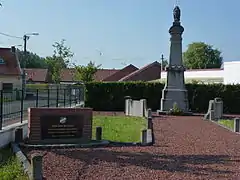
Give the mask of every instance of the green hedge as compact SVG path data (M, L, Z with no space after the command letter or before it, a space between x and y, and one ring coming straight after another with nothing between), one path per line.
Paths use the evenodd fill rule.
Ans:
M47 84L26 84L26 88L31 89L42 89L40 90L44 89L48 89L49 85Z
M143 98L147 99L148 107L152 108L152 110L156 110L160 108L160 101L162 94L162 90L165 84L157 83L133 82L119 82L107 83L96 82L92 83L86 83L86 106L91 107L95 110L108 111L123 111L125 106L124 99L125 96L130 96L134 99L139 99ZM223 99L224 109L224 113L240 113L240 85L234 85L212 84L208 85L200 84L187 84L186 87L188 91L188 96L190 109L194 112L207 112L209 100L219 97Z

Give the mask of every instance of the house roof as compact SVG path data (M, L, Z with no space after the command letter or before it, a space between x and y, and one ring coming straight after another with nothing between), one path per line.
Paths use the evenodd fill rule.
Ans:
M120 70L114 69L100 69L95 73L94 78L94 80L97 81L101 81L109 76L110 76ZM63 69L63 71L61 73L61 81L64 82L72 82L74 79L75 69L73 68L69 69Z
M154 74L157 73L156 76L159 76L160 79L161 68L161 64L158 62L156 61L143 67L138 70L135 71L124 77L119 80L120 81L128 81L135 80L140 75L146 71L149 70L148 73L149 74L145 74L150 77L151 77L154 72ZM153 67L157 67L157 71L151 71L151 67L152 69ZM147 80L147 77L146 78Z
M18 58L17 52L15 48L16 47L11 47L13 48L0 48L0 74L3 75L17 75L17 76L21 75L21 70Z
M48 69L44 69L36 68L31 69L27 68L28 69L25 69L26 74L27 72L26 79L26 80L30 80L36 82L43 82L47 81Z
M74 70L74 68L71 68L67 69L63 69L61 72L61 81L66 82L70 82L74 81L75 68Z
M131 73L137 70L138 70L138 68L131 64L127 66L120 70L116 72L104 79L102 80L105 81L117 81L122 78Z
M95 73L94 78L94 80L97 81L102 81L108 77L114 74L120 70L116 69L100 69Z

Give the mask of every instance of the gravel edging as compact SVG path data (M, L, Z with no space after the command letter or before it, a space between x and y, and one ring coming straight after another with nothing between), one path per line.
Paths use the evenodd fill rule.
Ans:
M16 143L11 143L11 147L13 151L20 163L21 163L25 173L29 176L27 177L31 177L32 176L32 172L30 170L30 165L31 167L30 163L27 158Z
M231 133L239 134L240 136L240 132L235 132L234 129L229 128L217 122L218 121L208 120L211 122L218 125L219 126L228 130L229 131L233 132Z
M40 149L54 149L71 148L95 148L112 147L123 147L140 146L144 147L145 146L150 146L154 144L152 143L148 143L144 144L136 142L117 142L104 140L100 142L95 142L84 144L31 144L19 143L19 146L25 148Z

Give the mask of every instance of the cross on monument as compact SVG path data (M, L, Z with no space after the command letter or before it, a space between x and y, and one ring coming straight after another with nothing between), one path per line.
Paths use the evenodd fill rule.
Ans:
M175 5L175 6L179 6L180 4L180 0L176 0Z

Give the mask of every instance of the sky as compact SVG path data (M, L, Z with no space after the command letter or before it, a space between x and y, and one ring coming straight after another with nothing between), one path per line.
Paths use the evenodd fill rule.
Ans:
M27 33L37 32L40 36L32 36L27 43L27 49L43 57L54 54L52 44L58 42L62 39L66 39L66 45L70 47L74 55L72 62L83 65L85 65L91 60L98 64L102 64L102 68L121 68L128 64L132 64L140 67L155 61L159 61L162 53L167 60L169 56L170 43L168 30L172 24L173 18L172 12L177 0L70 0L66 1L60 0L0 0L4 6L0 8L1 26L0 33L4 33L20 37ZM183 34L183 51L185 51L189 43L201 41L210 44L222 51L224 61L235 61L240 60L240 52L239 48L240 36L238 32L240 28L239 12L240 0L180 0L179 5L181 9L181 22L185 30ZM23 40L19 38L11 38L6 36L0 35L0 47L8 47L14 45L23 45Z

